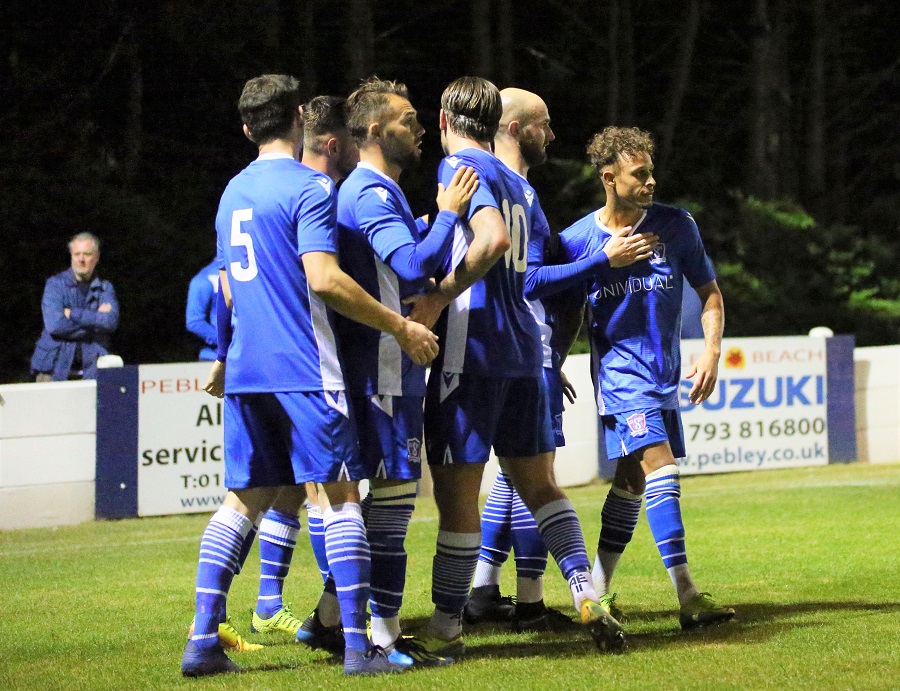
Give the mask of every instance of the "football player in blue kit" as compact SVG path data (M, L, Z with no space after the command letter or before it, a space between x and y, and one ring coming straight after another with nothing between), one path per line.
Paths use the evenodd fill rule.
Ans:
M652 202L655 191L652 156L654 147L651 135L636 128L608 127L592 138L587 151L592 165L600 175L607 203L573 224L561 234L567 260L576 261L592 255L622 229L653 234L659 238L649 258L626 267L606 269L589 287L592 372L608 457L618 459L615 478L602 510L602 524L593 575L596 591L606 595L618 560L632 536L645 495L646 513L653 537L677 592L683 629L727 620L734 616L734 609L717 605L709 593L700 592L693 582L687 562L684 527L680 509L680 482L676 458L686 456L677 394L681 378L680 340L683 281L685 277L700 297L705 350L686 376L694 381L687 398L695 405L709 398L716 384L725 310L713 267L706 253L696 224L688 211Z
M224 413L225 483L230 491L221 508L212 517L201 539L197 578L195 624L180 666L186 677L240 671L222 650L217 625L224 618L227 594L246 538L259 516L269 509L281 486L316 481L324 517L326 551L338 591L346 648L343 667L346 674L372 674L406 669L389 661L383 650L370 644L365 625L369 588L370 555L359 503L358 480L365 477L337 350L332 310L392 335L417 364L427 364L437 353L437 339L428 329L381 305L340 269L337 262L336 193L332 180L298 162L303 133L301 99L297 80L286 75L264 75L247 81L238 104L245 135L259 147L259 157L230 181L222 196L216 219L218 263L225 278L221 284L238 320L227 354Z
M244 541L238 563L237 575L259 532L260 576L257 603L251 614L251 632L267 634L290 634L307 643L313 622L299 620L283 600L284 583L289 571L300 528L297 512L306 500L309 535L315 555L327 577L328 569L325 554L323 516L318 501L315 483L301 485L290 484L282 487L271 507L251 529ZM345 99L333 96L321 95L311 99L303 105L303 150L301 162L310 168L326 175L337 185L354 169L359 159L358 149L346 125ZM224 396L225 363L232 336L232 312L224 302L224 293L219 292L216 298L217 361L212 368L204 390L220 398ZM219 625L220 642L226 651L245 652L256 651L264 646L244 640L230 620ZM331 606L336 625L320 646L344 656L344 641L340 626L340 612L333 587L325 599Z
M620 266L649 257L656 236L639 234L629 237L623 233L593 255L574 263L563 265L558 235L553 237L535 191L527 181L529 169L547 161L546 148L554 139L547 106L538 95L521 89L507 88L500 91L504 111L493 143L496 156L519 176L532 212L525 296L540 330L543 359L543 373L549 400L556 448L566 445L562 424L564 391L573 403L574 390L564 383L561 365L581 326L584 306L583 283L601 269L610 265ZM465 623L511 620L515 631L565 630L574 624L569 617L555 609L546 607L543 601L543 576L547 561L547 550L532 516L513 487L507 474L501 469L496 476L482 514L482 545L471 593L464 612ZM502 565L508 557L511 547L515 549L517 583L515 603L501 596L499 585Z
M625 643L620 625L597 600L578 518L570 502L556 484L553 473L554 441L546 390L542 375L542 354L538 327L524 297L529 232L533 224L532 207L520 177L496 158L490 148L502 114L501 96L495 85L481 78L463 77L450 84L441 95L440 134L447 157L441 163L438 180L447 185L461 165L475 168L480 185L461 221L455 227L451 260L435 290L420 296L410 317L430 326L438 322L442 348L429 377L425 405L425 441L439 515L439 530L432 572L432 599L436 607L419 642L433 654L457 657L465 653L462 616L481 548L479 494L482 476L492 445L510 479L534 517L544 541L568 581L576 610L602 650L623 650Z
M454 224L479 184L472 168L460 167L446 188L440 184L437 199L438 212L430 231L424 236L398 183L402 172L419 161L423 130L404 84L373 77L365 81L347 98L348 124L359 146L360 161L338 192L338 227L340 263L343 269L384 306L400 314L412 309L402 301L423 291L449 254ZM339 351L356 420L362 457L371 489L362 506L371 550L371 641L386 650L390 659L405 664L441 666L453 660L430 654L411 637L401 635L399 614L406 577L407 555L404 544L420 480L425 369L402 354L395 341L374 329L345 318L337 318ZM322 626L310 632L310 645L328 634ZM316 621L329 616L320 603L313 615Z

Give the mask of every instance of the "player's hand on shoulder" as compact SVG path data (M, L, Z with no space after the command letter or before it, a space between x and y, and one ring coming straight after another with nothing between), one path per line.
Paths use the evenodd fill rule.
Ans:
M217 360L213 364L205 384L203 388L206 392L215 397L220 398L224 398L224 388L226 364Z
M456 171L450 183L446 188L439 182L436 201L439 210L447 210L462 215L467 211L468 204L479 185L479 179L475 170L467 166L461 166Z
M627 226L613 232L611 237L604 247L611 267L618 268L628 266L638 261L649 259L652 255L652 248L659 242L659 237L651 233L640 233L632 235L632 226Z
M396 336L398 343L416 364L424 365L434 360L438 353L437 336L431 332L429 328L419 323L405 319L403 327Z

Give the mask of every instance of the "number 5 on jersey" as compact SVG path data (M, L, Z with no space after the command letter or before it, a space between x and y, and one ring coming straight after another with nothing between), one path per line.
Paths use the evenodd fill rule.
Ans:
M256 277L258 272L252 236L248 233L241 231L241 223L252 221L253 209L240 209L233 211L231 227L231 247L243 246L246 250L247 256L247 264L246 268L241 261L234 261L230 263L231 274L235 280L244 282L249 281Z

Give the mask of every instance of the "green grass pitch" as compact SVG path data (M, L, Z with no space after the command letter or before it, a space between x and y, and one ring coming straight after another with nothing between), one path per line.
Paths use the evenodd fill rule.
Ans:
M888 689L900 687L900 466L847 465L684 478L682 502L690 561L697 585L738 610L734 622L686 634L678 628L676 599L643 517L613 581L626 614L630 651L622 656L600 656L585 635L515 635L502 628L470 628L466 634L470 653L462 663L444 669L415 671L389 678L344 679L339 665L282 637L260 652L232 655L247 670L245 674L197 680L181 679L178 666L191 616L197 549L208 515L98 522L74 527L0 533L0 689L292 689L368 688L425 689L759 689ZM430 568L437 525L433 501L421 499L407 541L410 559L403 619L406 632L414 632L430 612ZM321 581L304 531L284 590L297 615L305 617L318 596ZM242 574L235 578L228 609L240 632L249 634L249 610L255 604L259 555L255 547ZM597 538L600 509L608 487L601 483L568 492L580 514L591 555ZM551 560L546 579L546 602L572 614L566 585ZM514 591L515 575L511 562L504 570L504 594Z

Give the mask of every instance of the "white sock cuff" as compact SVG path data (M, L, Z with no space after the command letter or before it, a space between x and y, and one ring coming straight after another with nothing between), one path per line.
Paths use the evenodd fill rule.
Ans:
M308 516L318 516L320 519L323 515L321 508L318 504L306 503L306 508Z
M623 489L617 487L613 485L610 490L610 494L613 494L623 499L630 501L640 502L644 496L641 494L633 494Z
M259 539L266 540L269 536L293 542L296 542L299 531L297 527L278 522L269 518L264 518L260 524L259 529Z
M452 548L475 549L480 551L482 536L480 532L476 533L461 533L439 530L437 538L438 544L442 544Z
M346 519L355 518L362 522L363 520L361 507L358 503L352 502L346 502L339 504L333 504L323 512L323 518L326 524L337 519L342 518Z
M387 499L399 497L405 497L411 494L417 494L417 480L411 480L402 484L383 487L377 487L373 486L371 492L374 500L383 499ZM414 498L409 500L414 502Z
M680 472L678 466L675 464L669 464L652 472L646 476L646 481L650 481L668 477L672 477L677 480L680 476Z
M540 526L543 521L550 516L570 510L574 512L574 507L569 500L564 498L549 502L538 509L533 515L536 523Z
M253 520L234 509L226 506L221 506L212 517L210 521L225 525L241 535L242 539L246 537L254 526Z

